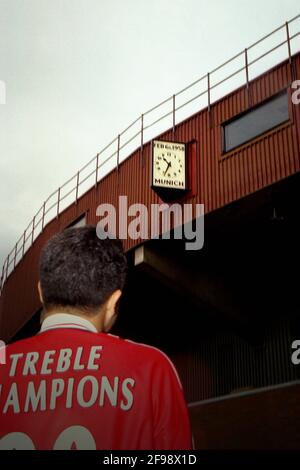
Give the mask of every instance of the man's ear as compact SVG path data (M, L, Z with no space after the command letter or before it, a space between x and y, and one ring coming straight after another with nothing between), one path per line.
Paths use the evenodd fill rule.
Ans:
M119 288L118 290L114 291L106 302L106 306L103 321L103 327L104 331L108 332L111 329L115 322L117 317L116 307L117 303L120 298L122 294L122 292Z
M41 302L43 305L43 296L42 292L41 285L40 281L38 281L38 284L37 284L39 296Z

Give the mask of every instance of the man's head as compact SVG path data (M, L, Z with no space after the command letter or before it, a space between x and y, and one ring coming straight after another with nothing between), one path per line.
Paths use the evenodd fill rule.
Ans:
M98 330L108 331L114 323L116 316L116 305L121 295L126 276L127 264L121 241L110 238L102 240L97 236L95 227L91 226L76 228L69 228L51 238L41 251L40 264L40 280L39 287L40 297L44 307L44 315L47 316L54 313L61 312L74 314L85 317L94 323Z

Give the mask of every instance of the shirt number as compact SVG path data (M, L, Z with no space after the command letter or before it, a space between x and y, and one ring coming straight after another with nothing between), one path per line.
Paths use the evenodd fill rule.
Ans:
M93 436L89 430L82 426L71 426L62 431L57 438L53 446L53 450L67 450L71 449L84 450L96 450L96 443ZM6 435L0 439L0 450L35 450L35 446L31 438L27 434L20 432L13 432Z

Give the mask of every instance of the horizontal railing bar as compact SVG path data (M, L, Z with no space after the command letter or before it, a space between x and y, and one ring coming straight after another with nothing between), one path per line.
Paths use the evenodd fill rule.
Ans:
M98 153L99 155L99 156L103 153L113 144L117 142L118 138L117 137L108 144Z
M300 14L297 15L288 21L286 22L289 24L293 22L297 19L300 19Z
M16 244L18 245L20 241L23 241L24 234L22 234L18 240Z
M95 174L95 170L94 170L86 176L81 182L80 180L79 186L82 184L92 176Z
M25 240L24 245L26 244L29 239L31 239L32 233L31 231L26 238L25 236Z
M120 136L124 135L126 132L138 122L140 121L140 116L132 122L129 126L120 133Z
M79 171L80 174L84 169L85 169L92 163L96 160L97 156L97 153L93 158L84 165ZM98 154L99 156L113 144L117 141L117 138L115 138L101 150L100 151ZM69 181L69 182L73 179L77 178L77 172ZM134 124L132 124L127 128L129 128ZM137 120L135 121L138 121L138 117ZM63 187L62 185L61 188Z
M77 173L75 174L64 183L60 186L60 189L64 188L66 186L71 183L75 178L76 180L77 174ZM59 190L56 190L54 194L55 195L57 195L57 191ZM79 170L82 171L82 169ZM88 165L87 163L86 165Z
M283 42L275 46L270 50L264 53L260 56L258 58L254 59L248 63L248 67L249 67L255 63L259 60L271 53L275 51L277 49L281 47L286 44L287 44L287 41L283 41Z
M194 86L203 80L207 78L207 74L205 74L205 75L201 77L192 83L181 90L175 94L175 97L179 96L181 94Z
M57 201L54 203L48 208L47 209L45 212L45 216L55 207L57 207Z
M22 253L23 248L22 244L19 249L18 249L16 253L16 258L21 251Z
M145 112L142 114L145 116L165 104L169 101L173 99L173 96L170 97L161 102L157 105Z
M250 45L247 49L249 50L257 45L277 32L282 29L284 29L286 28L286 24L284 22L284 24L278 27L271 32L264 36L260 39L254 43ZM296 19L300 18L300 13L286 23L290 24L296 20Z
M228 80L239 73L245 70L245 68L244 66L242 67L236 71L234 72L224 79L221 80L210 87L210 91L211 90L215 88L221 84Z
M58 192L57 188L55 191L50 194L50 196L48 196L48 198L44 201L45 205L54 195L57 195L57 190ZM71 177L70 180L68 180L68 183L71 179L72 179L74 178L72 175L72 178Z
M61 197L60 198L60 202L64 200L66 198L77 189L76 188L75 186L74 188L70 189L66 194Z
M177 107L176 107L175 111L177 111L181 109L197 99L202 96L207 94L208 90L206 90L202 92L197 95L186 102L182 104Z
M42 221L43 217L39 217L41 218L36 222L35 220L35 228L39 227L38 226Z
M99 169L103 166L117 154L117 149L115 152L108 157L102 162L100 164L98 168Z
M300 35L300 30L299 32L294 34L291 36L290 37L290 41L294 39L296 37Z
M141 132L139 131L135 134L122 145L121 145L119 150L121 150L125 147L133 140L138 136L139 136Z
M271 35L275 33L281 29L285 29L286 25L287 24L283 24L259 40L255 42L255 43L248 47L248 50L254 47L258 44L262 42L264 40L271 36ZM300 18L300 13L286 23L290 24L295 21L295 20Z
M81 173L95 161L96 157L95 155L91 160L82 167L80 168L79 173L79 174ZM76 175L74 175L73 179L77 179L78 173L77 171ZM61 190L63 187L64 186L61 186Z
M284 25L282 25L277 28L270 33L266 35L247 48L249 50L256 46L266 39L270 37L277 32L286 27L285 23Z
M38 211L36 212L36 216L42 211L43 207L42 205L39 210L38 208Z
M230 59L225 62L221 65L217 67L210 72L210 76L211 75L226 65L227 65L231 62L233 61L240 56L243 56L245 52L244 51L244 50L240 52L234 56Z
M115 138L101 150L98 154L99 156L113 144L117 141L117 138ZM92 163L96 160L97 156L97 153L92 159L79 170L79 174L80 173L85 169ZM76 173L73 178L77 178L77 173ZM128 127L130 128L133 124L132 124Z
M169 111L169 112L165 114L161 117L154 121L148 125L144 127L144 130L148 129L152 127L159 122L169 116L173 114L173 111Z

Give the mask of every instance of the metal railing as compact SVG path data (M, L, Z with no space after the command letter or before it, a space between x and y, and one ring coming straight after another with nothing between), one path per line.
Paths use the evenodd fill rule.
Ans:
M119 164L139 147L143 167L143 150L144 144L163 131L171 127L176 134L176 124L189 116L193 113L205 108L210 112L212 103L229 92L240 86L246 86L248 92L248 104L251 105L251 96L249 84L252 79L288 57L291 68L291 76L293 80L292 56L300 50L300 42L295 43L295 39L300 35L300 15L299 14L216 68L195 81L175 94L169 97L142 114L90 160L74 175L47 198L4 261L0 283L0 293L8 277L47 224L61 213L65 208L74 203L76 204L79 198L94 185L96 187L103 177L113 169L119 173ZM275 52L277 53L274 64L269 59L265 65L261 62ZM268 40L275 40L275 35L280 36L275 44L268 46ZM220 73L225 71L225 76L217 77ZM229 83L232 79L231 85L226 89L225 84ZM255 56L255 51L259 47L259 55ZM230 65L230 70L226 73L226 69ZM215 98L211 95L217 91ZM267 50L261 51L265 45ZM255 71L254 66L260 65ZM251 78L249 70L253 71ZM237 68L232 70L235 63Z

